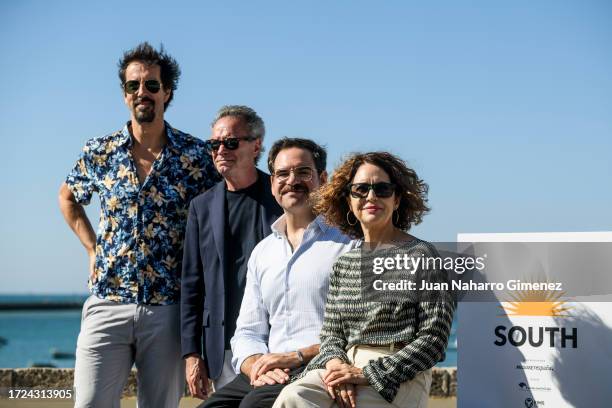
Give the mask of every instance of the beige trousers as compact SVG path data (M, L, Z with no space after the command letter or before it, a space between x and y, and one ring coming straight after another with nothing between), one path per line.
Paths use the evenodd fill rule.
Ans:
M391 407L404 408L427 408L432 375L431 368L416 375L413 380L402 383L399 388L396 396L392 403L387 402L378 392L368 385L357 385L356 390L356 403L358 408L375 408L382 407L387 408ZM337 408L335 401L331 399L323 382L324 369L309 371L305 376L284 388L272 408ZM354 346L347 353L350 361L357 367L362 368L371 361L395 353L386 347Z

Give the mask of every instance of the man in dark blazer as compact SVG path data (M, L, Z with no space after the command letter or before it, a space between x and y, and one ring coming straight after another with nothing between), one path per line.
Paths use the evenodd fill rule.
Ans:
M257 243L271 233L270 225L282 214L282 210L272 195L269 175L257 169L256 164L261 154L265 129L263 121L250 107L233 105L221 107L213 122L211 139L207 143L217 169L224 180L205 193L195 198L190 205L185 237L181 289L181 326L182 354L186 361L186 377L191 395L202 399L206 397L208 378L212 379L215 389L220 388L236 376L232 368L230 340L234 332L246 281L247 262L253 249Z

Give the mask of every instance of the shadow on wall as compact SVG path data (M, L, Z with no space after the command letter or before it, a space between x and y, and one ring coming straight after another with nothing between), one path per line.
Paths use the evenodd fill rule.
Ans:
M566 333L573 334L571 329L576 329L576 343L570 340L566 341L564 348L562 342L557 342L556 347L558 357L554 359L554 372L553 377L565 400L573 406L578 407L584 406L597 407L607 407L612 406L612 387L610 383L610 366L612 362L612 329L597 314L611 313L612 303L606 302L577 303L569 312L570 317L556 317L555 321L559 327L566 328Z

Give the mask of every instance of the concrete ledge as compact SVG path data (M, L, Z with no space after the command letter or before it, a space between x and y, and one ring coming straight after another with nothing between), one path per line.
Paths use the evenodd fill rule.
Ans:
M11 388L65 389L69 389L73 387L73 383L74 369L46 368L25 368L23 369L0 369L0 388L4 389ZM432 375L432 383L430 393L430 397L443 398L456 397L457 383L457 371L455 367L449 368L434 368ZM123 397L132 397L136 395L137 388L136 375L136 370L132 370L129 377L123 392Z
M72 389L74 377L74 369L50 368L25 368L21 369L0 369L0 389L13 388L55 389ZM136 377L136 370L132 370L129 377L123 392L124 397L135 396L137 388Z

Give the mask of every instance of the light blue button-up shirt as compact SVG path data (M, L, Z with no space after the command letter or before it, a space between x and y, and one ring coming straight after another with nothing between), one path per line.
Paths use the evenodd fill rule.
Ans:
M235 334L231 341L233 355L232 363L236 373L240 373L240 367L245 359L255 354L278 353L294 351L320 342L319 336L323 321L324 311L332 267L338 257L353 247L353 242L336 228L326 225L321 216L310 223L304 232L301 244L293 251L286 235L286 219L284 214L271 227L273 233L260 242L254 249L248 263L247 279Z

